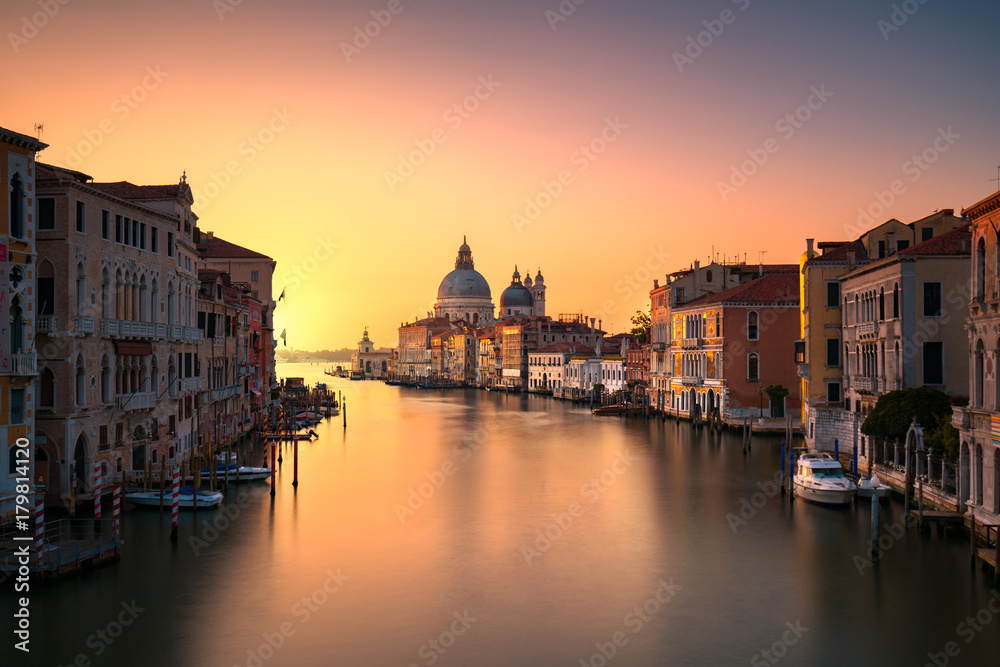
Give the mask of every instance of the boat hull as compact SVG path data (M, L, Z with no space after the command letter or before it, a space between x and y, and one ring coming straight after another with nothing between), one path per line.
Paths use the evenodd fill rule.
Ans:
M125 494L126 501L138 506L159 508L161 504L160 492L156 492L134 492ZM197 508L206 509L218 506L223 498L223 493L216 491L199 493L197 497ZM180 494L178 500L180 509L195 509L194 495L190 494ZM163 506L168 508L172 506L172 496L171 492L164 492L162 499Z
M827 488L804 484L796 479L794 487L796 496L805 500L819 504L830 505L844 505L850 503L856 494L856 489L853 485L843 488Z

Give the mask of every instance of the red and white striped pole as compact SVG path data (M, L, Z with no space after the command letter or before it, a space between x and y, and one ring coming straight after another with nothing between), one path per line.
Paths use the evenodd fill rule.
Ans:
M36 496L35 521L35 545L38 562L40 567L43 566L43 550L45 526L44 519L44 496L38 493Z
M176 542L178 535L179 494L180 482L179 468L175 468L173 472L172 497L171 532L171 540Z
M276 464L275 460L276 456L276 446L281 441L273 441L270 443L271 457L271 488L270 493L272 497L275 495L276 477Z
M101 465L100 461L95 459L94 464L94 515L95 519L101 519Z
M120 484L115 484L113 488L113 528L116 544L116 548L119 541L120 527Z

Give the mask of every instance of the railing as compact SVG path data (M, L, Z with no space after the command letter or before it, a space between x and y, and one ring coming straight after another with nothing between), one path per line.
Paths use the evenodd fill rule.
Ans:
M100 330L102 335L126 337L131 338L164 338L166 334L166 325L155 323L130 320L101 319ZM90 331L93 331L93 318L77 318L79 332L79 320L90 319Z
M94 318L87 316L75 317L74 328L76 333L85 334L94 333L95 329L94 324Z
M224 346L225 344L225 337L220 335L215 335L213 341L214 345L220 346Z
M860 377L852 377L852 386L857 391L875 391L876 381L874 378Z
M681 339L680 343L682 349L700 349L703 343L703 339L699 338L684 338L686 339Z
M657 352L661 352L665 351L666 347L666 342L652 342L651 347L652 351Z
M180 390L182 393L186 393L194 391L200 391L203 384L203 379L200 375L195 377L185 378L180 381Z
M139 392L132 394L120 394L116 395L116 408L123 410L129 410L150 409L155 407L157 395L155 392Z
M56 331L57 322L54 315L46 315L37 317L35 322L36 332L41 333L46 333Z
M858 324L856 329L858 337L875 337L878 333L878 322L874 321L866 322Z
M237 395L241 387L240 385L229 385L229 386L206 390L205 395L205 400L209 402L215 402L227 399Z
M37 374L36 368L37 366L36 353L20 353L10 355L11 364L10 369L10 375L33 376Z
M807 379L809 376L809 364L805 363L797 364L797 376L801 379Z

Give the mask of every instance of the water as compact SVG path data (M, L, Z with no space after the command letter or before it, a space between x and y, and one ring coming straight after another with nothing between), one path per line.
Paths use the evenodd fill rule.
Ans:
M680 664L924 665L931 653L953 665L994 665L1000 641L1000 597L992 599L987 575L970 567L966 538L898 533L875 569L863 562L870 530L868 502L840 511L764 494L780 465L776 440L758 440L745 458L738 438L661 422L591 416L588 410L545 398L470 391L430 392L322 377L320 365L288 364L279 373L329 382L347 396L348 428L337 417L318 426L319 441L300 444L299 488L292 490L292 451L286 448L273 502L267 482L231 488L225 503L236 518L223 519L219 512L182 513L179 543L169 543L169 514L128 508L124 515L125 549L120 563L32 590L32 652L29 658L13 651L7 631L0 664L70 665L402 665L647 665ZM902 521L902 506L895 502L882 509L885 530ZM0 597L3 609L13 609L13 591L4 585Z

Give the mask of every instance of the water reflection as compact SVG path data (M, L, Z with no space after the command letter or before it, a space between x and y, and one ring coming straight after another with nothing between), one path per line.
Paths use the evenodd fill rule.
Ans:
M776 442L759 440L745 457L738 438L667 422L594 417L585 409L541 398L468 391L422 392L366 382L339 382L350 406L346 431L338 418L320 424L318 441L299 443L299 488L292 489L292 450L285 446L273 502L268 483L232 485L225 505L241 509L204 548L195 550L190 538L203 536L217 513L182 514L180 542L169 544L169 513L127 511L124 521L126 552L122 563L33 592L38 664L67 664L81 651L97 664L133 664L138 658L187 665L354 665L529 665L601 664L601 657L624 665L746 663L781 639L792 623L809 630L785 649L785 664L919 664L954 638L957 623L986 604L988 590L981 572L969 568L965 540L907 533L886 554L881 564L860 574L853 558L868 549L868 504L840 511L770 496L734 531L727 515L735 515L780 468ZM99 657L87 645L88 637L132 597L147 610ZM1000 623L994 622L963 649L955 664L988 664L1000 642ZM901 520L900 506L885 509L883 524Z

